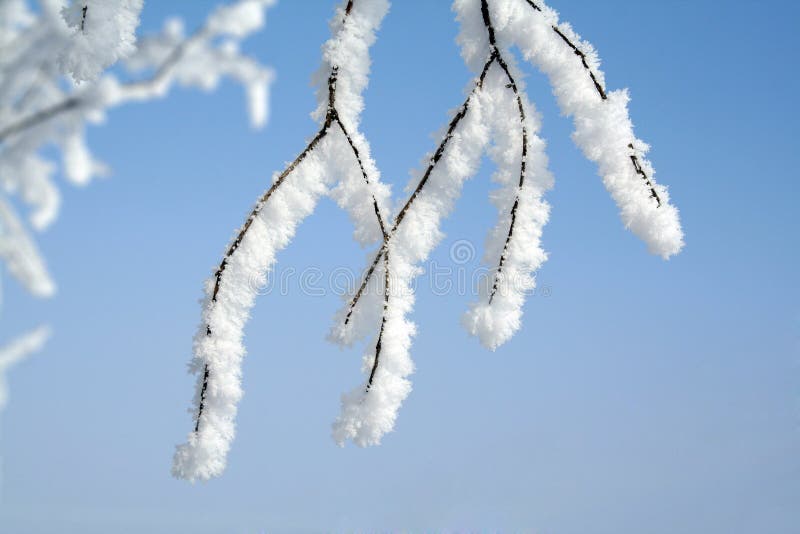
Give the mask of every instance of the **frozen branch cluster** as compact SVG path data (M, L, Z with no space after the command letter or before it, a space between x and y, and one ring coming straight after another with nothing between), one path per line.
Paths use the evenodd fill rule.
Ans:
M238 52L240 41L264 25L264 12L275 0L245 0L217 8L199 31L187 36L179 19L169 20L161 33L143 38L135 48L134 35L142 0L89 0L64 6L56 0L42 1L35 9L23 0L2 0L0 6L0 258L10 273L35 296L52 296L56 288L29 229L41 231L50 226L59 214L60 194L55 180L59 165L43 152L50 145L59 148L60 170L70 184L84 185L108 172L107 166L92 155L86 143L86 124L102 122L108 109L130 102L144 101L164 96L175 85L213 89L223 77L231 77L246 86L251 123L259 127L266 121L268 89L273 76L272 71ZM85 80L94 76L119 57L125 57L125 74L120 78L108 72L94 81L76 84L63 77L66 73ZM20 216L17 209L23 205L28 209L27 217Z
M186 443L177 449L173 471L175 475L192 480L209 478L222 472L233 435L236 406L242 395L240 380L242 359L244 355L243 329L256 296L253 280L264 280L275 261L276 253L290 242L300 222L311 213L322 194L329 194L350 214L356 226L355 236L361 243L370 243L382 238L385 232L385 214L389 190L378 182L378 173L363 135L358 131L363 104L362 93L368 81L369 61L368 50L375 38L374 34L388 7L386 0L351 3L337 11L331 25L334 36L323 48L323 64L317 76L319 103L314 115L321 127L306 147L286 169L273 177L273 184L261 197L227 249L221 263L207 285L202 322L195 338L192 368L198 376L194 405L195 425Z
M350 213L360 243L377 243L359 288L337 315L329 339L347 347L371 335L362 363L363 381L342 397L342 412L333 425L333 437L339 445L348 440L362 446L377 444L394 426L399 408L412 388L408 378L414 369L409 352L415 328L409 317L414 305L413 282L430 253L442 239L441 222L451 211L465 181L475 175L484 153L496 164L491 202L498 208L498 221L487 237L484 258L493 275L462 319L466 329L492 351L505 342L520 328L525 295L535 286L535 272L547 258L540 241L550 211L544 195L554 182L547 168L544 142L538 137L539 115L527 97L511 48L519 48L524 59L548 74L561 109L575 120L574 140L597 166L605 185L619 207L623 223L647 244L651 252L667 258L682 249L683 237L676 209L670 204L667 189L655 182L653 168L645 157L648 145L635 138L627 110L628 97L625 91L607 92L595 51L540 0L455 0L454 7L461 29L458 39L463 57L476 76L467 86L465 99L441 131L439 145L426 157L410 186L411 196L391 212L387 209L388 189L380 181L365 138L357 131L369 69L368 51L388 6L386 0L345 0L331 23L332 37L323 48L323 65L317 78L319 106L314 114L321 128L296 159L274 179L226 250L221 263L207 283L201 323L194 344L193 372L198 376L193 406L194 424L187 443L178 447L172 473L188 480L207 479L222 473L233 436L237 403L241 397L241 364L244 354L243 331L256 295L252 280L264 280L275 263L277 252L288 245L299 223L312 212L319 197L328 193Z
M245 86L251 125L261 127L267 119L267 101L273 71L238 51L242 40L265 25L265 12L276 0L242 0L217 7L199 30L187 36L179 19L168 20L160 33L136 41L135 35L143 0L75 0L65 6L60 0L42 0L33 6L26 0L0 0L0 264L35 297L50 297L57 289L31 232L46 230L58 216L60 195L56 179L60 172L71 184L81 186L110 170L92 155L86 140L86 125L101 123L109 109L131 102L146 101L165 96L176 85L211 90L226 76ZM44 338L38 330L11 343L11 347L27 346L26 340ZM119 59L125 60L118 76L104 70Z

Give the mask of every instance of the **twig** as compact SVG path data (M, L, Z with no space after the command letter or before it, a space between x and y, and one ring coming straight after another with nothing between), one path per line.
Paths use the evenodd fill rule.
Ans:
M85 25L87 14L88 9L88 5L84 5L82 9L82 14L81 18L80 29L82 33L85 33Z
M384 300L381 324L375 350L375 355L373 363L366 388L366 393L368 393L372 385L379 363L382 345L382 339L385 329L387 317L387 312L389 307L390 289L389 262L389 254L387 249L384 255L384 269L385 273L384 282Z
M520 172L517 191L511 211L511 221L508 232L498 264L488 302L491 304L498 288L499 278L506 260L508 248L514 231L516 220L516 214L520 200L520 195L526 176L526 164L528 145L528 136L524 106L516 81L496 44L495 32L490 17L487 0L481 0L481 10L484 24L489 35L490 47L509 82L507 86L513 91L517 103L522 137Z

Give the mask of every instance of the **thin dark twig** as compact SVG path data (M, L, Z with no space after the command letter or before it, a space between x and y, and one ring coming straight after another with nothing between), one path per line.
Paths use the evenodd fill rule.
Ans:
M603 100L607 100L607 94L597 79L595 73L592 71L587 62L586 55L556 26L552 26L552 28L556 34L558 34L561 38L569 47L573 49L575 55L579 57L585 70L587 71L596 89Z
M370 181L367 173L364 167L359 151L355 145L349 133L343 123L337 112L334 109L334 120L338 125L342 131L357 161L357 163L364 179L365 183L369 185ZM376 197L371 194L374 211L379 224L384 241L388 238L387 232L385 226Z
M440 160L459 123L466 115L469 109L469 104L473 95L482 87L485 77L490 67L497 58L496 54L492 54L486 62L479 78L469 95L449 124L447 132L433 156L422 178L412 194L398 214L393 225L391 233L394 234L404 219L409 209L422 191L429 179L432 172Z
M552 24L551 29L573 50L574 54L580 58L584 68L588 73L596 89L603 100L608 99L605 90L599 82L596 76L587 63L587 59L585 53L581 50L556 26ZM541 7L536 4L531 0L525 0L528 5L536 11L541 13L542 11Z
M82 13L80 27L81 32L84 33L85 28L86 16L87 18L88 5L84 5L82 9Z
M652 182L642 167L640 163L636 154L635 153L630 155L631 162L635 170L642 178L650 189L651 197L655 199L659 208L662 204L662 201L656 191ZM629 144L628 146L631 150L635 150L633 144Z
M390 291L389 254L388 249L384 254L384 269L385 273L384 280L384 301L380 329L375 349L375 354L365 393L368 393L372 385L379 363L382 346L382 339L385 329L389 305Z
M348 306L348 311L345 318L344 323L346 326L348 324L356 306L367 286L377 265L385 251L385 241L384 243L377 253L375 258L370 265L359 288Z

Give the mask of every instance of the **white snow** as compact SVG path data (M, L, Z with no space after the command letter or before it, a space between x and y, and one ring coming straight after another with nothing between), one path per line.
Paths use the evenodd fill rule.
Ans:
M332 37L323 48L323 63L316 77L319 104L314 116L322 128L315 144L291 172L256 205L240 241L238 230L225 254L224 268L219 277L219 288L215 296L216 274L208 280L201 322L195 338L191 371L197 375L197 387L191 410L197 428L190 433L186 443L177 447L173 468L173 475L192 481L204 480L222 473L234 433L237 404L241 398L241 363L244 356L243 331L256 296L256 289L276 262L276 254L290 242L300 222L312 212L320 196L329 193L344 208L348 210L355 224L355 237L364 243L373 242L382 236L373 202L385 211L389 190L378 182L379 176L365 139L358 129L363 102L361 94L367 83L370 64L368 53L378 27L388 8L388 3L382 0L358 1L346 18L343 7L337 10L331 23ZM345 129L350 136L367 176L366 181L344 133ZM335 103L329 102L329 79L335 68ZM329 104L335 104L337 121L330 121Z
M108 110L119 105L162 97L175 86L214 88L222 77L231 77L245 86L251 123L258 128L267 121L269 89L274 76L271 70L239 52L239 42L264 24L263 11L275 1L242 0L217 9L200 30L187 37L178 18L168 21L162 33L141 38L137 49L132 46L141 0L93 0L72 2L65 12L74 27L69 30L62 17L60 0L41 2L34 11L24 0L0 2L0 259L8 264L9 272L36 296L50 296L55 288L29 228L40 231L46 229L57 219L61 198L56 179L60 173L72 184L85 185L94 178L108 174L108 168L94 157L86 142L86 124L102 122ZM93 68L102 69L111 58L127 56L124 62L126 72L121 80L110 74L80 84L66 83L57 58L62 53L75 55L76 66L83 75ZM45 148L52 145L60 150L61 166L56 165ZM83 32L79 27L84 5L88 10ZM20 204L29 208L25 218L16 212ZM89 47L98 52L80 52L79 47Z
M62 70L71 74L75 81L79 82L93 80L104 70L119 60L132 54L136 48L136 29L139 23L139 16L143 6L143 0L75 0L62 9L63 18L73 34L59 57Z
M0 348L0 412L2 412L7 404L8 400L8 390L6 376L8 369L15 365L26 358L32 353L40 351L51 335L50 329L45 326L41 326L15 339L6 345Z

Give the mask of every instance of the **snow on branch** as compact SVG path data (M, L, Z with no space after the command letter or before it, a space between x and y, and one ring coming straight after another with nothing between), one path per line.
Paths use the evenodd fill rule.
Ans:
M50 336L50 330L47 326L42 326L21 336L4 346L0 348L0 414L6 406L8 399L8 391L6 377L9 368L28 357L29 355L42 349Z
M251 123L258 128L266 122L269 86L273 78L272 71L240 53L239 46L242 39L263 26L265 11L275 0L243 0L219 8L210 15L203 27L186 37L180 19L169 20L161 33L141 39L137 48L120 44L124 49L126 75L121 79L109 72L96 80L80 84L65 84L62 75L63 51L82 61L79 73L86 74L94 67L101 68L114 58L80 52L77 48L88 47L100 54L100 50L113 51L112 37L118 36L122 43L131 43L142 1L124 0L90 0L72 3L65 13L77 9L82 20L74 19L72 31L64 24L57 3L44 2L35 13L24 0L13 0L0 4L0 136L0 256L10 270L34 295L47 296L53 293L54 286L30 233L15 212L14 195L30 209L29 224L36 230L44 230L57 218L61 196L54 180L58 166L44 155L43 148L52 144L60 149L61 169L67 180L76 185L84 185L94 177L108 174L107 166L94 158L86 142L86 124L101 122L109 109L130 102L145 101L164 96L176 85L213 89L223 77L233 78L246 87ZM75 49L75 39L87 41Z
M94 80L104 70L122 58L130 56L136 49L136 29L139 23L139 16L143 6L143 0L75 0L61 10L65 23L71 31L70 39L59 57L59 63L62 70L71 75L76 82Z
M271 187L261 196L226 250L220 264L207 284L202 323L194 341L194 357L190 367L198 377L193 407L194 427L186 444L177 447L173 468L173 475L193 481L222 474L234 431L236 406L242 395L240 379L244 347L242 343L243 329L256 295L253 280L264 280L274 263L277 252L288 245L300 222L312 212L320 196L327 193L349 212L356 226L355 237L364 244L386 237L384 212L390 189L379 183L379 175L365 138L358 130L363 103L361 95L368 81L369 48L375 39L375 32L388 8L385 0L350 2L338 10L331 24L332 37L323 48L323 64L317 76L319 105L314 115L320 123L320 128L303 150L283 171L275 175Z
M46 268L35 244L29 237L23 226L12 209L4 199L0 198L0 260L6 263L11 274L32 294L38 297L51 297L55 292L55 285Z
M600 63L594 48L574 31L569 24L559 22L558 14L539 0L503 0L497 6L498 20L497 25L498 39L519 47L524 57L548 76L562 112L573 117L575 125L574 140L588 158L597 164L605 186L619 207L624 225L646 243L650 251L666 259L680 251L684 243L677 209L671 204L667 188L655 182L655 171L645 156L650 146L635 137L627 108L629 97L627 90L607 91L604 87L604 77L599 68Z
M299 156L273 180L228 248L217 271L207 284L202 323L195 339L192 371L197 374L193 429L186 444L177 449L172 473L189 480L207 479L222 472L234 433L235 410L242 393L240 384L243 330L256 295L252 280L264 280L278 251L288 244L301 220L311 213L320 195L330 193L353 217L359 242L381 241L355 293L337 315L329 338L346 347L370 334L374 336L363 358L364 381L342 397L342 411L333 426L333 438L340 444L350 440L361 446L375 445L393 428L401 404L410 392L413 367L409 352L416 326L407 318L414 306L413 282L423 262L442 238L441 220L450 213L465 181L476 173L485 152L497 165L492 180L500 186L490 196L500 215L487 238L484 259L494 273L462 320L466 329L493 351L520 329L524 298L536 284L534 274L548 257L541 247L541 235L550 213L544 194L553 184L539 131L539 116L528 98L510 49L514 46L549 76L561 108L576 121L575 141L598 166L605 185L620 208L624 224L647 243L651 251L666 258L682 249L682 235L676 209L670 203L666 189L655 182L653 168L644 156L648 146L634 137L624 91L607 92L594 49L558 20L555 12L537 0L455 0L454 8L462 28L458 38L463 57L475 74L467 89L465 99L442 130L439 145L425 158L410 195L391 219L385 218L388 189L381 183L366 141L357 129L368 72L368 49L387 6L386 0L348 0L331 23L333 36L325 46L318 92L320 129Z

